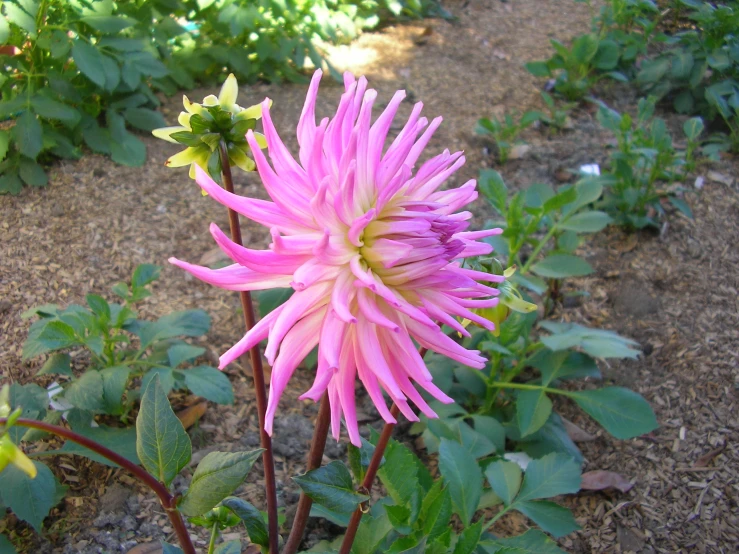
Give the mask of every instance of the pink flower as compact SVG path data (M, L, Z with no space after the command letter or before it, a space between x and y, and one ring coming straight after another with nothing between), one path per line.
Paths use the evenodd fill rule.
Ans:
M295 369L317 344L318 363L314 384L301 398L319 399L328 387L334 437L338 439L342 414L352 444L361 445L355 406L355 381L358 376L385 421L395 423L383 397L383 390L409 420L418 421L408 402L429 417L437 417L415 387L414 383L444 404L454 402L438 388L419 353L415 343L471 367L481 369L486 362L479 352L465 349L439 329L440 322L469 337L457 318L464 318L492 330L493 324L471 310L496 306L498 291L477 281L500 283L505 278L461 267L461 259L490 253L493 248L477 239L500 233L500 229L468 232L470 213L456 211L477 198L474 179L455 189L441 190L441 186L465 161L462 153L441 153L416 167L422 152L442 120L420 117L422 103L415 104L406 126L382 153L393 118L406 93L399 91L372 125L371 112L377 93L367 89L367 79L345 74L345 88L335 116L316 125L314 112L321 70L314 74L297 129L299 161L294 160L279 137L270 116L269 99L262 103L264 128L271 165L250 130L247 136L259 173L272 202L228 194L198 167L196 181L212 198L271 230L272 242L268 250L252 250L235 244L214 224L210 229L217 243L235 263L217 271L173 259L169 260L202 280L225 289L242 291L292 287L295 292L287 302L270 313L220 358L221 369L262 340L268 339L265 355L272 368L265 428L270 434L279 399Z

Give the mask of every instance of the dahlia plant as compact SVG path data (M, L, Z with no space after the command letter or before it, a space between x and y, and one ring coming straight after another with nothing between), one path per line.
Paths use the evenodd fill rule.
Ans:
M321 71L314 74L298 126L299 160L294 160L273 125L268 99L261 104L269 161L261 151L254 132L248 131L246 137L270 201L242 197L225 191L201 168L195 167L196 181L212 198L269 229L273 240L267 250L253 250L235 244L215 225L210 226L214 239L234 263L217 271L172 258L171 262L204 281L224 289L246 291L292 287L296 294L264 318L219 359L221 369L266 338L266 356L272 368L265 428L270 435L280 396L296 368L313 348L318 346L318 364L313 386L300 397L318 400L328 389L333 437L338 438L342 415L351 443L361 446L355 406L354 381L358 377L386 423L396 423L383 398L384 391L408 420L418 421L409 401L428 417L437 417L413 384L445 404L453 401L436 386L414 343L480 370L486 361L476 350L467 350L441 331L440 323L470 336L457 318L468 319L492 331L494 324L473 310L496 307L498 290L480 282L500 283L504 277L462 267L465 258L491 253L492 247L478 239L500 233L500 229L469 231L471 213L458 210L477 198L474 179L457 188L442 191L441 186L465 163L464 155L446 151L415 167L442 118L429 122L421 115L422 103L416 103L404 128L385 151L384 146L394 117L406 94L399 90L373 124L370 117L377 94L363 77L358 80L347 73L344 78L345 89L334 117L315 122L315 107Z

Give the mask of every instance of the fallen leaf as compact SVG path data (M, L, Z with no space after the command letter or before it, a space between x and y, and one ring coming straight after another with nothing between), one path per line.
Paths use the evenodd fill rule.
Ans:
M177 413L177 416L182 423L185 429L187 429L196 423L200 419L201 419L206 412L207 408L207 401L203 401L184 409Z
M127 551L127 554L161 554L163 551L163 549L159 542L150 542L136 545L131 549Z
M581 490L594 490L599 491L614 488L626 494L635 485L619 474L614 472L602 470L597 470L588 472L582 474Z
M730 186L734 183L734 178L721 173L716 171L709 171L707 174L707 178L712 181L721 183Z
M512 147L509 155L509 159L519 159L523 157L530 149L530 145L522 144L517 144Z
M589 433L581 428L575 424L564 418L562 418L565 429L570 438L575 442L587 442L595 440L596 436Z

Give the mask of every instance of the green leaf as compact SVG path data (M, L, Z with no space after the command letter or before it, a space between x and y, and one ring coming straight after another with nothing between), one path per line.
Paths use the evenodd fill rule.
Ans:
M75 380L65 389L64 398L74 406L86 410L97 411L101 411L105 410L105 405L103 397L103 380L100 372L93 370L87 370L81 377Z
M330 510L342 513L350 513L356 510L359 504L369 499L367 495L357 493L354 489L350 472L344 464L338 461L333 461L327 465L298 476L294 476L293 479L305 494L318 504Z
M81 21L85 22L96 30L106 34L115 34L125 29L133 26L137 24L136 20L123 16L89 15L81 18Z
M136 452L137 435L135 428L115 428L102 425L98 427L83 426L75 425L72 430L106 447L134 463L139 464L139 458ZM64 445L56 452L60 453L80 455L109 466L114 467L119 467L104 457L97 453L71 441L66 441Z
M362 447L359 448L350 443L348 446L348 450L347 454L350 468L357 482L362 482L374 452L374 446L370 442L363 438L361 438ZM384 455L381 462L381 468L385 461Z
M443 487L443 481L437 480L422 501L419 517L423 533L431 540L442 534L447 530L452 513L452 508L451 499L447 488Z
M242 550L241 543L238 539L233 541L225 542L216 547L214 551L213 550L214 554L241 554Z
M10 22L27 31L32 38L36 37L37 31L35 19L39 8L39 3L35 1L25 2L25 10L14 3L6 2L4 4L5 14Z
M375 517L370 513L362 517L352 548L352 554L375 554L377 549L391 530L393 529L385 512Z
M546 62L542 61L535 61L533 62L529 62L525 64L525 67L529 73L536 77L548 77L552 74Z
M506 506L510 505L518 493L521 485L522 475L521 470L517 463L499 460L487 466L485 471L485 475L493 490L503 501Z
M480 170L480 175L478 187L479 189L491 204L501 215L505 216L508 191L504 181L499 172L491 169Z
M516 499L517 502L547 498L563 494L575 493L579 491L581 479L580 468L570 457L562 454L555 453L533 461L528 464L522 486Z
M483 477L480 468L475 460L467 450L458 443L442 438L439 449L439 471L447 483L453 506L455 511L460 517L465 526L469 525L478 505L483 486Z
M216 403L230 405L234 403L233 389L228 378L224 373L213 367L207 366L199 366L180 371L184 376L186 387L194 394Z
M146 131L151 131L157 128L166 127L166 122L160 112L149 109L137 107L126 109L123 114L127 122L135 128Z
M531 529L522 535L501 539L489 537L479 543L489 554L566 554L565 551L561 550L553 540L540 531Z
M410 508L404 506L384 504L384 505L389 521L396 532L402 535L406 535L411 533L411 529L410 522L411 512Z
M20 407L22 410L21 417L32 419L41 419L45 417L46 411L49 404L48 392L44 389L35 384L21 385L17 383L10 384L10 407L12 411ZM17 444L22 437L27 433L28 429L18 426L14 426L7 431L12 441Z
M550 349L556 351L579 347L592 356L605 358L612 357L618 358L622 357L637 358L640 350L633 348L639 345L634 341L621 336L614 332L600 329L593 329L571 323L559 323L551 321L541 321L539 325L551 332L551 336L541 338L541 342Z
M103 56L97 48L81 39L73 40L72 51L72 56L75 63L81 72L83 74L99 87L104 88L106 83L106 74Z
M123 407L121 404L122 398L127 386L131 370L128 366L115 366L106 368L100 371L103 381L103 396L106 412L111 414L120 415Z
M525 502L516 503L516 509L531 519L544 531L556 537L562 537L571 533L580 528L570 510L550 501L527 501Z
M126 132L120 139L115 139L110 143L111 157L116 163L133 167L138 167L143 165L146 159L146 148L143 142L130 133Z
M600 211L588 211L578 213L558 224L557 226L562 229L574 231L580 233L591 233L600 231L612 222L612 218L604 212Z
M262 449L240 452L212 452L205 456L196 469L188 489L179 505L180 511L185 515L190 517L204 514L230 495L240 486L250 471L254 463L260 456Z
M575 183L575 188L577 195L576 200L565 209L566 213L570 214L589 204L594 202L600 198L603 188L599 178L585 178Z
M170 313L158 319L156 322L150 323L142 328L139 334L141 341L141 348L145 348L155 341L167 339L179 336L184 336L195 337L203 335L209 330L211 321L209 316L205 311L198 309Z
M110 321L111 315L110 307L107 301L101 296L94 294L88 294L86 297L86 301L92 312L105 322Z
M142 398L140 410L136 420L137 440L137 453L144 467L161 482L168 485L185 465L191 460L191 442L180 421L173 412L166 395L162 389L158 378L155 378L146 388ZM198 513L187 513L184 515L201 515Z
M167 543L163 541L159 541L162 547L162 554L184 554L183 550L176 546Z
M269 541L268 530L261 512L248 502L239 498L230 496L226 498L222 501L222 505L228 508L242 520L246 528L251 542L265 547L269 547Z
M71 363L71 359L69 353L53 353L47 360L41 368L35 375L55 374L73 376L70 363Z
M397 441L391 440L387 445L385 453L386 462L377 473L381 481L396 504L401 505L411 503L418 488L418 470L415 463L415 457L411 451Z
M28 185L37 187L46 186L48 183L48 178L43 168L34 161L26 158L20 158L19 174L23 181Z
M576 200L577 196L577 190L573 187L569 187L544 201L542 207L545 214L560 209L566 205Z
M49 119L61 121L71 128L79 123L81 116L78 110L61 102L52 99L41 94L37 94L32 98L31 103L34 112L43 117Z
M43 148L43 133L41 125L36 116L29 111L24 111L16 121L14 129L13 127L18 149L20 153L34 161Z
M12 464L8 465L0 474L0 495L2 495L2 503L11 509L17 517L32 525L37 532L41 533L43 521L57 501L57 489L60 485L51 470L44 464L34 459L33 463L37 471L36 477L32 478Z
M597 53L599 46L598 38L594 35L590 34L586 34L578 37L574 40L572 47L572 53L576 61L581 64L585 64L591 61Z
M4 130L0 130L0 161L4 160L8 150L10 142L10 134ZM0 21L2 20L0 17Z
M673 55L671 61L671 74L672 78L679 80L687 79L690 75L694 64L694 59L692 53L686 49L687 50L677 50Z
M600 71L608 71L614 69L618 64L620 53L618 44L612 40L607 39L600 41L597 51L593 59L593 66Z
M658 424L652 408L644 398L632 390L622 387L607 387L602 389L582 391L571 391L567 393L580 407L615 437L621 439L628 439L642 435L657 428Z
M4 17L0 17L0 45L4 45L7 43L10 36L10 27L8 21ZM4 536L0 535L0 541L4 540Z
M206 349L202 347L195 346L182 342L172 345L167 351L167 354L170 366L174 368L187 361L195 359L205 353Z
M259 313L262 318L278 307L286 302L292 295L294 291L292 288L278 289L271 289L262 291L258 291L255 295L256 301L257 299Z
M132 278L131 284L134 289L144 287L159 278L161 266L150 264L140 264L135 269Z
M689 119L684 123L683 128L685 134L688 140L694 141L700 136L704 129L704 125L703 120L699 117L694 117Z
M568 277L583 276L593 273L593 269L588 262L576 256L568 254L551 254L539 262L535 263L531 268L532 272L542 277L549 278L560 279Z
M158 378L159 379L161 388L165 395L168 395L174 387L175 377L172 368L166 367L152 367L143 376L140 389L144 391L148 388L149 384Z
M692 219L694 218L693 213L690 207L686 201L680 198L672 196L669 199L670 203L688 218Z
M474 424L474 428L476 432L486 436L489 441L494 445L496 452L501 453L505 452L505 429L498 420L492 417L483 415L471 415Z
M473 525L465 528L460 535L455 545L453 552L453 554L472 554L476 549L483 531L484 519L482 519Z
M538 430L544 425L552 411L552 402L543 390L520 390L517 395L516 410L518 424L522 438Z

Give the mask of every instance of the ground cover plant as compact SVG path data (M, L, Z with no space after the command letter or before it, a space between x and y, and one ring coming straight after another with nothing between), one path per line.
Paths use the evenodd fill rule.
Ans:
M391 18L445 14L433 0L328 1L320 0L239 0L155 0L147 2L126 2L75 0L4 0L0 5L0 120L13 122L0 128L0 194L19 194L23 185L42 187L49 181L43 166L54 158L79 159L83 145L94 152L110 155L115 162L138 167L144 163L147 149L130 129L148 132L164 125L155 91L173 92L202 83L220 82L226 77L225 66L246 82L304 79L304 70L310 65L320 67L325 63L314 42L319 39L336 42L348 39Z

